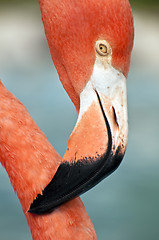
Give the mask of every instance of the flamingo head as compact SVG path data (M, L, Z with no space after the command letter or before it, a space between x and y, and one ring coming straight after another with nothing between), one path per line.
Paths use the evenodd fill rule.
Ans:
M77 111L79 111L80 105L80 95L90 78L97 63L101 62L101 65L108 68L111 66L121 73L126 77L127 77L130 64L131 50L132 52L134 34L133 25L133 19L130 5L128 0L83 0L79 1L67 0L40 0L40 4L45 31L53 61L59 74L60 79L65 89L75 105ZM101 45L105 48L100 50Z
M72 0L39 0L42 14L45 31L52 58L56 67L61 81L65 89L72 100L79 114L77 122L68 142L68 147L63 159L64 163L59 168L51 183L45 189L42 196L35 201L31 208L31 212L41 213L52 209L64 202L86 191L114 171L119 165L125 153L127 142L128 128L127 121L126 78L128 74L133 43L134 35L133 19L130 5L128 0L82 0L78 1Z

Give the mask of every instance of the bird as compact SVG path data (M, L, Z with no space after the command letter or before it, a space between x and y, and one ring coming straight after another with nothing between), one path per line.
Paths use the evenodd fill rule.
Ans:
M30 206L29 212L39 214L44 214L52 211L62 204L86 192L117 169L123 158L126 150L128 134L127 99L126 84L129 69L134 37L134 29L132 11L128 0L82 0L78 1L70 0L39 0L46 37L52 58L64 88L74 104L78 114L77 122L73 131L68 141L68 147L57 170L52 179L43 190L42 194L38 194Z
M51 55L63 86L74 104L78 114L77 122L68 141L68 146L63 158L60 157L34 122L25 108L1 83L0 88L1 97L0 102L0 161L7 171L12 185L20 201L34 240L45 240L52 239L56 240L83 239L87 240L96 239L95 230L86 212L83 204L78 196L87 191L117 169L123 158L126 150L128 133L127 104L126 81L129 70L134 37L134 29L132 11L128 0L81 0L77 1L71 0L39 0L40 7L46 36Z

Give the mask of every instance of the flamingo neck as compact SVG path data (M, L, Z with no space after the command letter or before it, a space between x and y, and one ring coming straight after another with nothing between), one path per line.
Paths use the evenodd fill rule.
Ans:
M59 240L72 239L72 236L77 236L77 239L96 239L95 231L91 222L80 199L76 199L62 206L50 214L41 216L28 213L29 206L38 193L41 193L43 188L48 184L55 172L61 160L61 158L48 141L45 136L37 126L23 105L9 92L5 88L1 82L0 87L0 93L1 97L0 106L0 157L1 155L0 161L5 168L9 176L12 185L19 199L31 230L32 235L34 240L46 240L50 239Z

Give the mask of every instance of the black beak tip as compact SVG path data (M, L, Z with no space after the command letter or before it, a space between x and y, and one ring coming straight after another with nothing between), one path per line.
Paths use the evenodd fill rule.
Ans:
M103 156L98 160L90 164L91 163L82 162L80 161L75 164L61 164L57 172L52 180L47 186L44 190L42 195L39 194L35 200L32 203L28 212L34 214L38 215L51 213L56 208L62 204L78 196L87 191L113 172L118 168L122 160L124 155L119 147L114 156L110 154L107 159L107 155ZM101 165L101 161L107 164ZM81 178L83 180L81 183ZM59 184L61 182L64 184Z

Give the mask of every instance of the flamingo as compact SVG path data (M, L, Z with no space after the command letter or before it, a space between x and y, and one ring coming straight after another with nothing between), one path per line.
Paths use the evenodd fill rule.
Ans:
M0 92L1 96L0 103L0 160L8 174L12 185L20 201L34 240L47 240L52 239L57 240L82 239L89 240L96 239L95 230L81 200L78 196L88 190L114 171L120 164L126 150L128 129L127 120L126 79L129 69L134 36L133 19L130 5L128 0L82 0L78 1L70 0L39 0L46 35L52 57L62 83L64 87L79 113L77 122L68 142L68 147L62 159L48 141L46 137L36 125L23 105L0 83Z

